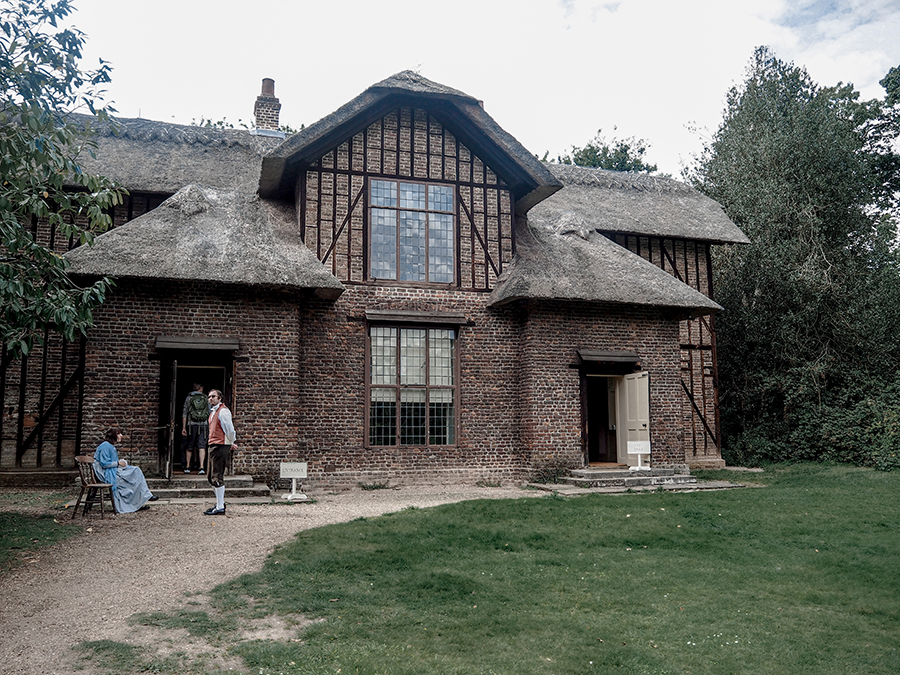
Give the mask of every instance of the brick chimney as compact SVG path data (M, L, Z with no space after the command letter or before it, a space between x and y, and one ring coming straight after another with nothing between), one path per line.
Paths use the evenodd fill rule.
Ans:
M270 78L263 78L261 93L257 98L254 107L255 123L256 129L260 131L278 131L279 125L279 114L281 106L279 99L275 97L274 90L275 81Z

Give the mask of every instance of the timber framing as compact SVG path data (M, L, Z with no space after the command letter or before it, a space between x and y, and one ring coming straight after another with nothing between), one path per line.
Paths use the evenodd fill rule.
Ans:
M435 115L421 108L399 106L391 108L346 140L305 165L299 176L297 212L305 215L300 222L302 239L339 280L345 283L368 283L372 281L369 268L369 228L365 227L370 179L380 178L452 185L456 193L455 232L456 260L455 287L488 292L512 260L515 250L513 199L510 189L488 163L472 152Z

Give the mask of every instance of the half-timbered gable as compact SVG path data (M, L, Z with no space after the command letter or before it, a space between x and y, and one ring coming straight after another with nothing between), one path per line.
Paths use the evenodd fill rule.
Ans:
M442 123L439 115L419 107L399 106L312 162L299 179L296 199L302 238L339 280L346 282L396 281L405 283L432 283L474 290L490 290L513 256L513 201L508 187L492 168L474 153Z

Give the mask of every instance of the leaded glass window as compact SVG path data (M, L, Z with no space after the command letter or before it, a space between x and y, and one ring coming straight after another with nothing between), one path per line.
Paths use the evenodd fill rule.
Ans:
M455 329L372 326L369 333L369 444L374 446L419 445L453 445L456 441L456 402L457 398L455 368L456 333Z
M373 179L370 183L370 271L372 278L416 282L450 283L454 282L455 240L454 191L452 186Z

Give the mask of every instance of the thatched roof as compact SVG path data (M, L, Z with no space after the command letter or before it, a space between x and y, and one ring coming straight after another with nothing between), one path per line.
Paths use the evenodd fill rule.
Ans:
M133 191L172 193L192 183L248 192L256 192L263 155L280 143L282 139L250 134L248 130L187 126L141 119L123 119L108 123L94 124L97 145L96 159L85 152L79 160L85 170L107 176ZM78 115L88 121L88 116Z
M292 195L298 172L306 163L311 162L365 128L398 105L415 105L429 110L458 138L491 167L509 186L516 202L519 214L524 213L533 205L559 189L560 185L550 172L514 138L500 127L486 112L478 100L459 91L431 81L412 71L404 71L374 85L333 113L289 138L264 158L259 186L260 195L271 197Z
M521 299L565 300L660 307L674 310L679 314L694 316L711 313L721 308L718 304L646 260L609 240L578 215L571 212L547 219L533 213L529 215L527 227L519 231L516 255L512 264L501 276L490 298L490 305L501 305Z
M65 254L71 265L70 274L145 279L191 280L199 279L232 284L310 289L326 299L337 299L344 287L300 240L292 208L279 203L263 201L254 195L189 184L152 211L98 237L92 247L82 246Z
M546 220L553 220L566 213L576 214L596 230L635 234L680 238L720 243L750 243L748 239L726 215L719 204L688 185L672 179L641 174L608 171L570 165L544 164L565 187L536 206L529 216L536 215Z

